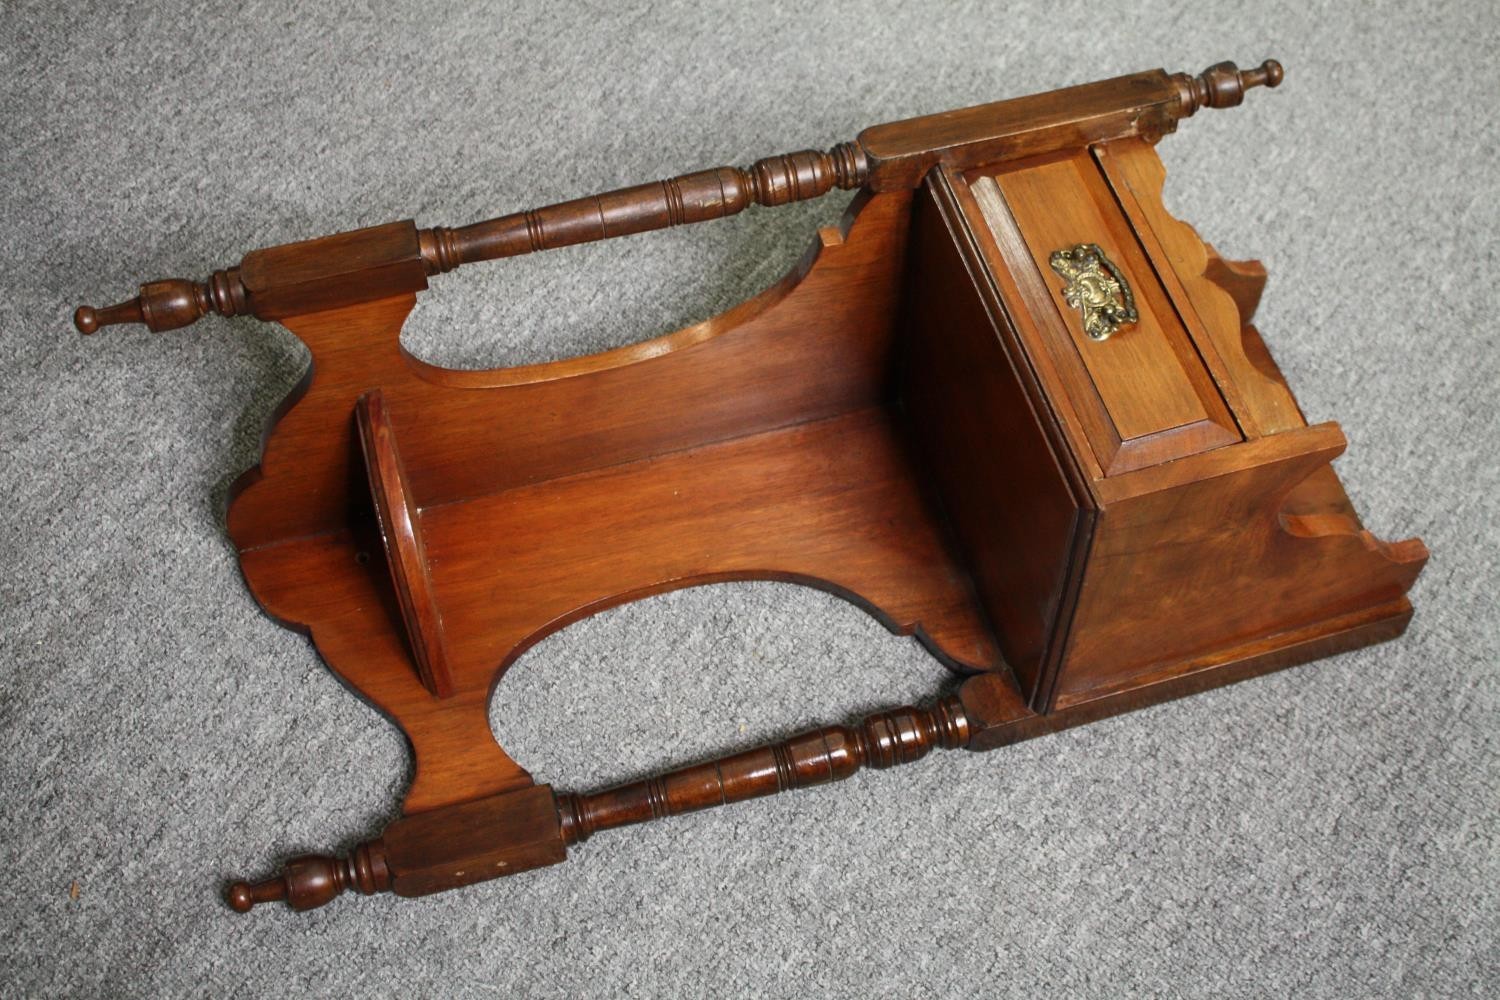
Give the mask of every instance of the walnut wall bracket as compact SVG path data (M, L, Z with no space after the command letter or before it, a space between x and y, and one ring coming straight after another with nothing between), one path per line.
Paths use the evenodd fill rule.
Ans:
M1222 62L1196 77L1155 71L866 129L855 141L687 175L449 230L400 222L255 252L205 281L151 281L129 302L75 313L84 334L118 322L171 331L211 313L279 321L310 348L310 373L273 419L259 464L236 483L227 520L249 588L271 616L310 635L329 667L404 730L417 763L401 817L346 858L298 857L277 878L229 888L234 909L279 898L305 910L348 890L419 895L554 863L594 832L914 761L936 747L986 749L1399 635L1412 613L1405 595L1427 557L1419 540L1384 544L1363 529L1330 465L1346 444L1336 424L1308 425L1251 321L1265 278L1259 263L1225 261L1161 206L1162 167L1152 145L1201 107L1234 107L1251 87L1279 85L1283 70L1271 60L1248 72ZM593 795L553 793L496 744L487 720L491 693L523 650L568 623L613 605L692 584L747 579L795 581L847 597L966 677L956 694ZM835 188L859 191L841 225L821 230L811 253L781 282L719 317L643 344L541 366L455 372L423 363L401 350L399 331L431 277L465 264L721 217L819 196Z

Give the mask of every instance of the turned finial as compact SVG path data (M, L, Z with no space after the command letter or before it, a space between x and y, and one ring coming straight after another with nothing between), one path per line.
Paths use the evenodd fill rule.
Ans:
M73 317L74 324L81 334L91 335L103 326L127 323L145 323L139 298L133 298L125 302L97 309L88 305L81 306L76 310Z
M216 271L207 282L201 283L185 279L167 279L143 284L137 297L118 304L100 308L82 305L74 313L74 326L85 335L92 334L104 326L129 323L144 323L152 332L162 332L183 327L212 312L225 316L233 316L247 311L247 296L236 269Z
M128 323L143 323L155 332L179 328L190 324L209 311L207 288L186 279L167 279L142 285L140 296L121 303L99 309L83 305L74 313L74 324L81 333L92 334L103 326Z
M1224 108L1237 106L1243 102L1245 90L1261 86L1276 88L1284 78L1283 66L1275 59L1267 59L1259 67L1242 71L1232 62L1221 62L1210 67L1195 77L1188 74L1175 74L1172 79L1178 85L1180 101L1180 117L1190 116L1201 107Z
M313 855L298 856L287 862L281 875L256 883L237 881L226 890L226 899L235 912L248 912L258 903L285 900L295 910L302 911L321 907L351 888L367 895L390 889L390 877L386 864L383 842L378 839L361 845L347 858Z

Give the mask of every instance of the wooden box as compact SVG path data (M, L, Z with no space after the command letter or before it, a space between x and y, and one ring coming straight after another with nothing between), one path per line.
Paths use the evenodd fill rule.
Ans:
M1002 164L932 172L916 196L898 395L1016 685L1016 719L1035 713L1083 719L1400 633L1411 612L1404 595L1427 557L1419 540L1383 544L1363 529L1330 465L1346 445L1336 423L1308 426L1251 320L1266 275L1257 263L1228 263L1162 207L1163 168L1152 146L1134 137ZM1085 243L1099 246L1130 284L1139 319L1106 339L1093 339L1065 295L1067 280L1048 263L1053 252Z

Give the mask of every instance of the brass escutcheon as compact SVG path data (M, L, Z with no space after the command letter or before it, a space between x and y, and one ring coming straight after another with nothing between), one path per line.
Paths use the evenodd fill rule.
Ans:
M1049 257L1050 267L1066 280L1063 292L1065 300L1070 306L1079 309L1085 333L1094 340L1105 340L1123 326L1136 323L1139 318L1130 286L1117 266L1108 258L1097 244L1083 243L1068 249L1055 250Z

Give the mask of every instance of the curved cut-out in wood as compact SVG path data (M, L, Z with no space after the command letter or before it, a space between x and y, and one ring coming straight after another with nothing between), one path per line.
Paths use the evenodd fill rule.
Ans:
M1264 266L1259 260L1233 261L1227 260L1220 256L1210 243L1203 242L1209 259L1203 275L1227 292L1233 300L1237 308L1241 325L1248 325L1252 322L1265 286L1268 275Z
M1196 669L1195 656L1229 645L1332 620L1361 609L1401 603L1429 556L1420 539L1380 542L1360 525L1330 465L1345 450L1346 440L1336 423L1324 423L1249 441L1236 452L1201 456L1198 468L1166 466L1155 476L1113 481L1106 499L1114 506L1114 532L1096 540L1067 668L1076 690L1060 703L1065 707L1147 685ZM1145 647L1126 652L1129 638L1143 621L1180 623ZM1171 587L1127 586L1131 580L1172 580ZM1196 519L1173 514L1185 508L1202 513Z
M274 616L308 630L332 667L399 724L411 739L417 766L406 809L417 811L523 786L531 780L494 742L485 713L491 686L525 648L572 621L613 604L688 585L742 578L807 583L853 600L898 633L914 634L947 664L964 672L998 668L1003 663L907 443L890 389L909 193L860 197L843 228L822 231L817 248L786 280L724 315L663 338L593 357L494 372L450 371L421 362L402 351L398 331L413 302L406 296L285 320L312 352L312 381L268 435L260 468L234 500L228 521L251 589ZM408 641L403 591L421 572L389 577L360 562L360 451L348 413L362 397L367 424L400 425L404 488L397 488L416 524L451 675L451 697L438 699L422 683L409 649L428 649L422 615ZM397 469L387 456L373 467Z
M1166 175L1160 159L1147 143L1137 139L1125 139L1095 147L1095 157L1129 217L1138 220L1135 232L1182 312L1219 387L1250 438L1306 426L1300 408L1251 323L1266 278L1259 262L1229 262L1220 257L1192 226L1170 214L1161 201Z

